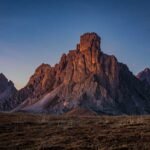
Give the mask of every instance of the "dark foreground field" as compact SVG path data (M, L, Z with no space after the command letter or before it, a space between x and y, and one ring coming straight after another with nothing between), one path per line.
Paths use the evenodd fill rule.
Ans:
M121 149L126 150L124 149L146 150L144 149L150 150L150 116L139 116L129 117L125 116L115 117L102 116L96 117L65 117L45 116L21 114L6 114L0 113L0 150L6 149L11 150L65 150L98 150Z

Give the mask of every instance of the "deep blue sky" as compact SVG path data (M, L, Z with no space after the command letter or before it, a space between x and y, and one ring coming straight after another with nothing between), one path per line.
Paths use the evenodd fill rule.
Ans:
M118 59L120 61L128 65L131 71L135 74L146 67L150 67L150 4L149 0L0 0L0 72L3 72L7 77L13 81L18 88L23 87L27 82L29 78L34 72L35 68L44 62L52 65L57 63L62 53L64 53L71 49L74 49L79 40L79 36L85 32L96 32L102 37L102 50L106 53L115 55Z

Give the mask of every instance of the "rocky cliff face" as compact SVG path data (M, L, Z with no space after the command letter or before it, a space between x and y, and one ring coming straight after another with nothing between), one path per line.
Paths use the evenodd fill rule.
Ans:
M150 69L149 68L145 68L144 70L137 74L137 78L144 82L148 83L150 86Z
M11 103L11 97L17 92L16 88L15 88L13 83L12 81L8 81L8 80L1 72L0 77L0 111L10 110L8 109L10 109L12 104Z
M30 79L27 85L20 93L22 92L24 96L21 94L19 102L24 101L13 111L24 111L42 113L62 114L68 112L77 108L83 108L89 110L98 114L111 114L115 115L120 114L146 114L150 113L150 92L144 88L142 83L128 70L127 66L123 64L118 62L115 56L111 56L107 55L102 52L100 47L101 41L100 37L95 33L86 33L81 36L80 41L75 50L71 50L68 54L63 54L61 58L60 62L53 67L47 64L43 64L37 68L34 74Z

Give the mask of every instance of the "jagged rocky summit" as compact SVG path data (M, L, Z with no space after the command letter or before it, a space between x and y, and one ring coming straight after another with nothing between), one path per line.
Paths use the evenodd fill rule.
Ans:
M12 81L8 81L8 79L3 75L5 74L0 73L0 111L2 111L9 110L12 105L13 105L15 104L12 104L16 102L12 101L11 97L17 93L16 87L15 89L13 82Z
M149 68L145 68L144 70L137 74L137 78L146 83L150 85L150 69Z
M150 93L149 88L145 88L144 84L139 80L131 73L126 65L119 63L115 57L105 54L101 50L101 38L95 33L84 33L80 38L80 43L76 45L76 49L68 51L68 54L63 54L61 58L59 63L54 66L51 66L47 64L43 64L38 67L26 86L21 90L19 91L18 106L12 111L22 111L36 113L64 114L67 114L75 112L80 115L80 109L83 112L88 112L88 114L109 114L113 115L132 114L150 114Z

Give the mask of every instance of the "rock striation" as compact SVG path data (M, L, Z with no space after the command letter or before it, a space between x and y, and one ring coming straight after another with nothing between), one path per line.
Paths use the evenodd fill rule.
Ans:
M136 78L129 70L127 66L123 64L118 62L115 56L111 56L103 53L100 46L101 42L101 38L97 34L92 32L83 34L80 38L80 43L76 45L76 49L68 51L68 54L63 54L61 58L59 63L54 66L51 66L47 64L43 64L38 67L26 86L22 90L18 92L20 96L17 102L18 106L12 111L23 111L37 113L41 113L62 114L70 112L68 111L75 112L74 110L86 110L86 112L93 112L96 114L109 114L113 115L130 114L150 114L150 91L144 88L143 87L143 83Z

